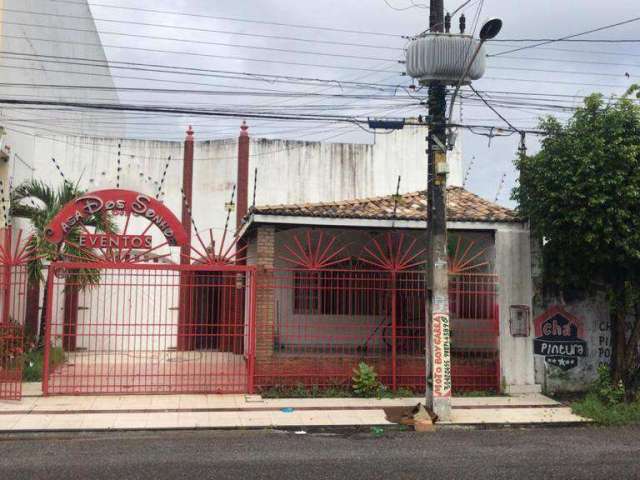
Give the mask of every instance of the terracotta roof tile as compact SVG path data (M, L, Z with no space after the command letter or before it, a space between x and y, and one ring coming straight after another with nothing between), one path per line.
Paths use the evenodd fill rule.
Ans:
M267 215L321 217L330 218L373 219L394 219L394 195L389 196L331 202L262 206L254 207L251 213ZM486 200L460 187L447 187L447 217L449 221L498 222L522 222L515 211ZM398 196L395 219L403 220L424 220L426 215L426 201L424 192L412 192Z

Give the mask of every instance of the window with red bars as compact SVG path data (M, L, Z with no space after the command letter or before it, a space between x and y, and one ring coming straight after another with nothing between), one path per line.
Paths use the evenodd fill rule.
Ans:
M293 271L293 306L294 314L338 315L378 315L383 314L388 303L385 293L375 286L390 281L386 278L381 278L379 273L375 272L335 271L321 271Z

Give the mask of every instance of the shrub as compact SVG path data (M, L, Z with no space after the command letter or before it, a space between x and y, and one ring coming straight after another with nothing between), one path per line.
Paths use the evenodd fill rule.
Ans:
M593 384L591 390L603 403L611 406L623 402L625 397L625 387L621 381L616 384L611 377L611 372L608 366L600 366L598 369L598 376L596 380Z
M359 397L372 397L379 396L383 389L381 384L378 379L378 376L373 367L370 366L364 362L360 362L357 367L353 369L352 386L355 395Z
M621 402L614 404L606 404L596 393L592 392L581 400L574 402L571 406L573 413L594 420L596 423L604 425L624 425L640 422L640 402L634 402L629 404Z
M23 380L29 382L41 381L43 376L44 352L42 349L28 351L25 355L23 374ZM60 347L51 347L49 362L50 368L54 368L65 361L65 355L63 349Z
M345 386L339 384L322 387L316 385L306 386L301 383L293 385L276 385L272 387L264 389L260 392L263 398L346 398L352 396L352 391Z

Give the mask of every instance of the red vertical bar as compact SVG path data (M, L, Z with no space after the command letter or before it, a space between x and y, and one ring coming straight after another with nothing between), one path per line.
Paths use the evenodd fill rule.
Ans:
M11 246L12 240L12 231L11 227L5 227L3 230L4 252L5 264L3 265L4 285L4 296L2 317L0 323L9 325L10 321L11 284L12 256Z
M53 297L53 280L55 277L55 271L56 267L53 263L49 269L47 279L47 294L46 315L46 321L43 363L43 393L45 396L49 395L49 388L50 364L51 332Z
M391 272L391 300L392 330L392 389L397 391L397 335L396 302L396 272Z
M249 393L254 393L255 387L255 365L256 357L255 359L256 337L256 276L253 271L247 272L249 280L250 295L249 310L249 340L248 344L249 354Z

